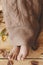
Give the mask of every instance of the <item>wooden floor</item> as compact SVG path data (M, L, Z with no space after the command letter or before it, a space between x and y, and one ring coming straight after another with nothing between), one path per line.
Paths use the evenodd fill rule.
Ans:
M37 51L33 51L30 47L29 54L25 60L23 61L18 61L14 60L14 65L43 65L43 29L41 33L40 34L40 35L38 39L39 43L39 47ZM10 49L11 51L12 46L11 46L9 37L7 37L6 41L2 41L2 37L0 35L0 49L5 49L9 51ZM7 58L3 58L2 54L0 54L0 65L7 65L8 59ZM0 31L1 33L2 29L6 28L5 27L5 24L4 23L0 23ZM1 22L1 17L0 18L0 22ZM0 15L1 16L1 13Z

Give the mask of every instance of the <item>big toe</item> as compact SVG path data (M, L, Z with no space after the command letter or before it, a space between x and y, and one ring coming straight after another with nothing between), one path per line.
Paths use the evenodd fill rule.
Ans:
M23 45L22 47L21 45L20 51L18 55L17 60L24 60L28 54L29 50L27 47L28 46Z

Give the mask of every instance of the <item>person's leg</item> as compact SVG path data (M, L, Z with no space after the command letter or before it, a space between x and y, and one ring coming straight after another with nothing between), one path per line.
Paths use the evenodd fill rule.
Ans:
M38 28L38 22L35 17L34 17L35 15L34 16L32 11L33 11L31 6L31 1L28 0L4 0L4 1L2 0L2 5L3 5L3 14L4 14L5 24L6 24L6 27L9 33L9 37L10 37L12 43L15 46L16 45L16 48L17 50L16 53L15 53L15 48L13 48L13 50L14 52L13 52L13 56L12 57L15 57L16 56L15 54L17 53L17 58L19 61L20 59L24 59L28 55L28 49L30 48L26 46L27 45L31 44L27 42L30 41L30 38L32 38L35 32L34 31L37 31L38 29L37 28ZM12 50L10 56L9 56L9 59L12 54ZM19 53L17 53L17 51L18 51ZM20 46L20 48L18 46ZM27 51L25 52L25 51ZM35 0L36 1L36 0ZM22 51L23 50L23 51ZM19 52L20 51L20 52ZM22 57L21 57L22 56Z

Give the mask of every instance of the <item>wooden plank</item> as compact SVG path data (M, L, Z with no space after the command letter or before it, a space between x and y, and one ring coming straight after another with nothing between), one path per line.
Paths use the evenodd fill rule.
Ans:
M32 65L32 62L35 62L33 63L38 62L38 65L43 65L43 60L32 59L28 59L27 61L27 59L23 61L18 61L14 60L14 64L12 65ZM0 65L7 65L8 61L7 59L3 59L5 60L0 60ZM35 64L34 63L34 65L35 65Z

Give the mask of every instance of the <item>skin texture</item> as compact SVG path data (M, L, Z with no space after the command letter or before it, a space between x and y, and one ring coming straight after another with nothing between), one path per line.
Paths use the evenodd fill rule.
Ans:
M4 18L7 30L8 30L9 34L9 36L11 40L12 45L16 46L12 49L10 55L9 53L9 57L10 59L13 58L14 55L14 60L16 56L17 60L22 60L28 55L29 47L29 46L34 50L36 50L37 49L39 45L37 41L38 35L39 37L40 29L40 22L42 17L41 13L42 15L41 11L42 13L42 5L40 4L42 4L40 0L3 0L5 1L2 0L2 5ZM10 56L12 55L12 57ZM15 51L16 50L18 51Z

